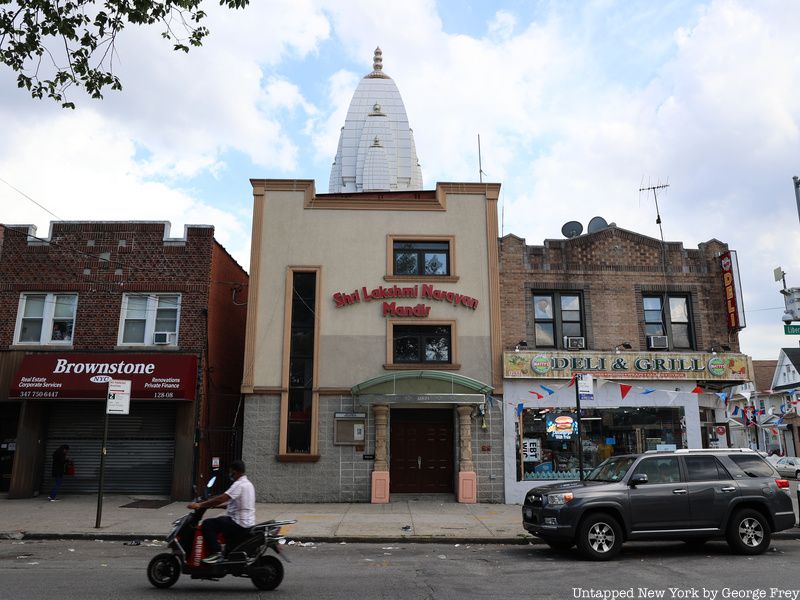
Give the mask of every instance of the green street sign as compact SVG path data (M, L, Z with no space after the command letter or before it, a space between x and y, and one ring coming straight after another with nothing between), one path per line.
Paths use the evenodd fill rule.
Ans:
M784 324L784 331L786 335L800 335L800 325L796 325Z

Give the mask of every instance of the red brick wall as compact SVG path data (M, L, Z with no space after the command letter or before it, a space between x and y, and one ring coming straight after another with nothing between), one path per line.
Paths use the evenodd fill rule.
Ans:
M721 271L718 254L728 249L726 244L713 239L695 249L685 249L682 244L667 242L663 256L661 241L614 227L599 232L563 240L546 240L542 246L528 246L523 239L510 234L499 240L502 327L504 349L512 349L522 339L534 348L534 335L532 315L532 290L577 290L583 293L587 350L610 350L622 342L629 342L635 351L647 349L641 296L643 292L661 292L686 293L690 294L695 346L696 350L707 350L713 345L727 344L735 352L739 351L738 334L728 334Z
M246 326L248 287L248 275L227 252L223 247L216 243L213 248L208 323L210 382L209 392L213 399L210 407L209 418L211 423L231 427L240 395L243 369L245 330ZM238 419L241 423L241 411Z
M7 229L0 264L0 349L8 349L13 343L20 293L34 291L54 292L71 291L79 294L74 332L73 351L112 351L117 345L122 295L129 292L178 292L182 294L179 336L180 351L201 353L204 349L206 333L204 314L208 301L213 235L213 227L188 227L185 242L164 241L164 223L98 222L84 223L54 222L51 243L28 243L24 229ZM109 252L109 261L99 260L98 255Z

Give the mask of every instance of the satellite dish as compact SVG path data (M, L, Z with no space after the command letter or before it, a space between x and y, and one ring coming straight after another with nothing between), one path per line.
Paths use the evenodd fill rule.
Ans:
M561 230L562 234L567 238L571 238L579 236L583 231L583 227L581 223L576 221L570 221L563 226Z
M590 234L598 232L604 229L608 228L608 224L604 218L598 216L591 219L588 225L587 232Z

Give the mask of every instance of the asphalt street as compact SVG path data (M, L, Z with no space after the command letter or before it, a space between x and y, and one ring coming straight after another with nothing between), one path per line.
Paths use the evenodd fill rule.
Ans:
M167 598L219 598L422 599L457 599L602 598L610 600L625 598L704 598L714 600L799 600L800 588L797 566L800 562L800 540L776 540L766 554L754 557L733 556L723 542L711 542L696 552L679 543L638 543L626 545L620 558L612 563L585 562L573 554L558 554L543 545L401 544L317 544L287 546L286 553L290 558L283 584L274 592L260 592L246 579L226 578L216 582L192 580L184 576L169 590L152 589L146 578L146 566L151 557L163 550L160 543L146 541L136 547L110 541L0 541L0 600L55 598L61 600Z

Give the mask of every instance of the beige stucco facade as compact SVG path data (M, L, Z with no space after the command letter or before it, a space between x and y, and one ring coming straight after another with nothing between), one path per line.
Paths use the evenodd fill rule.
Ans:
M332 295L395 285L405 287L427 283L440 290L451 291L478 299L477 309L435 300L399 299L396 304L414 306L422 301L431 307L427 319L456 322L459 374L488 383L501 381L499 352L492 356L492 313L499 311L497 289L492 290L492 274L496 279L496 254L490 257L490 245L497 239L496 204L499 184L438 184L435 195L444 197L445 208L413 210L413 204L388 200L389 208L310 208L307 198L314 195L313 181L290 182L298 189L286 190L288 181L254 180L254 215L250 299L244 392L283 387L283 376L287 267L320 267L320 304L317 310L320 358L318 386L321 390L346 388L386 372L387 356L387 318L382 315L382 300L372 300L337 308ZM391 234L418 239L423 236L452 236L455 240L455 274L445 280L398 280L387 273L387 237ZM383 193L352 195L362 201L365 196L391 196ZM331 199L342 195L324 195Z

